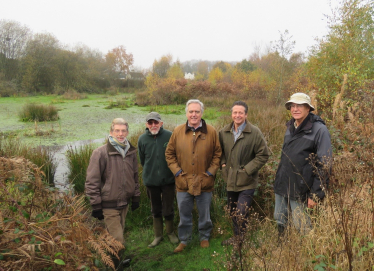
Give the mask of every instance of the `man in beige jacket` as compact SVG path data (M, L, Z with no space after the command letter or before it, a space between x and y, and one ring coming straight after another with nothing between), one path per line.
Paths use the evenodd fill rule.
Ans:
M192 211L195 199L199 215L198 225L201 248L209 247L209 237L213 226L210 217L210 207L214 185L215 175L219 167L221 152L221 148L216 130L205 122L202 118L204 107L203 103L198 100L189 100L186 105L186 110L187 122L175 128L168 144L165 154L168 165L175 176L175 181L177 192L177 199L180 217L180 222L178 228L178 234L181 242L178 247L174 250L175 253L183 251L191 239L192 231Z

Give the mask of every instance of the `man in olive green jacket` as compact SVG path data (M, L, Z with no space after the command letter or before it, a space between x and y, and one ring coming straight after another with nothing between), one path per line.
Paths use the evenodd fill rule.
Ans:
M240 238L239 241L242 240L245 229L248 216L248 209L251 205L254 193L258 185L258 171L267 161L270 155L264 138L260 130L255 126L248 122L247 117L248 111L248 107L246 103L241 101L235 101L231 109L232 118L233 122L225 126L219 133L219 138L222 150L221 162L222 172L222 176L227 185L227 191L228 205L234 226L234 232L235 236L227 240L223 241L223 245L232 244L235 238Z

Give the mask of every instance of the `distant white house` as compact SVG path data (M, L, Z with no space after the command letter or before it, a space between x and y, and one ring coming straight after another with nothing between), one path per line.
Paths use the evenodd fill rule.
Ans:
M194 78L194 73L185 73L184 78L187 79L193 80Z

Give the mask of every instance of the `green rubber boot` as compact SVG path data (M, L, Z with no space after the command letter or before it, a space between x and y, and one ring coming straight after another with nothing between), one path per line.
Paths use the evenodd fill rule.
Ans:
M158 217L160 218L153 218L153 229L154 227L155 238L152 243L147 246L151 248L152 248L158 245L163 239L163 221L162 217Z
M171 241L171 243L175 244L179 243L179 239L178 238L175 234L174 231L173 220L165 220L166 230L167 233L170 241Z

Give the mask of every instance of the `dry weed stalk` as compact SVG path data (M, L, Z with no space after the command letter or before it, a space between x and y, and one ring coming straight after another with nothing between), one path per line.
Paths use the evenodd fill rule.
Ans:
M347 74L344 74L343 79L343 81L340 93L336 96L334 103L332 113L333 111L333 119L335 119L338 108L339 106L340 108L342 98L343 98L345 90L347 83Z
M87 267L93 270L97 269L94 264L94 251L101 258L104 264L113 267L115 267L108 253L118 256L118 251L124 247L114 239L101 227L92 228L95 222L91 222L86 215L86 204L83 196L73 196L60 192L42 183L41 178L42 173L40 169L29 161L23 158L6 158L0 157L0 231L0 252L2 256L1 265L4 270L38 270L51 267L55 270L74 270Z

